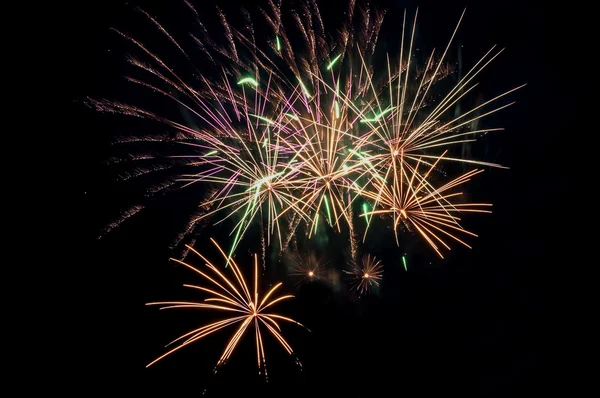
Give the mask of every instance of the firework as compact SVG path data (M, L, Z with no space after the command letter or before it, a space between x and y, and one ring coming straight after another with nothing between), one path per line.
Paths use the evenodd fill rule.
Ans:
M399 65L392 69L388 55L387 81L374 97L375 101L371 111L372 117L360 120L369 128L369 133L360 138L377 148L379 152L369 159L381 173L387 175L394 171L397 163L403 161L421 162L427 159L437 159L440 155L428 151L444 150L450 146L475 141L475 137L489 132L503 130L499 128L478 130L474 129L478 120L513 104L509 103L490 110L486 107L523 86L516 87L450 118L448 114L456 109L457 104L478 85L472 81L503 51L496 51L494 45L440 100L434 101L431 94L432 85L447 77L453 70L444 60L465 13L462 14L450 39L441 56L436 59L434 50L430 55L424 68L420 70L412 63L414 36L418 12L416 11L407 48L405 48L406 13L404 14ZM448 160L495 167L503 167L498 164L462 158L444 157ZM411 80L419 85L410 84Z
M313 216L309 226L309 237L316 229L320 213L325 217L329 225L341 231L340 220L348 221L349 217L348 208L351 204L345 204L344 195L349 184L354 183L347 177L361 166L361 162L354 160L351 151L345 150L344 139L351 127L343 110L337 121L331 120L323 114L321 107L315 107L309 116L298 117L292 122L295 126L294 132L287 137L283 136L282 141L292 149L299 161L298 175L295 184L300 188L298 197L291 208L298 209L303 212L311 212Z
M379 287L383 274L383 266L382 262L377 260L369 254L362 256L359 263L351 262L348 264L350 269L343 271L352 278L352 289L357 291L359 295L362 295L369 292L375 287Z
M322 258L317 258L314 254L304 255L297 254L292 261L293 261L293 271L289 274L300 278L297 284L303 283L310 283L318 281L326 281L326 268L322 261Z
M298 207L311 212L312 219L308 228L309 238L316 230L320 216L324 218L330 226L341 232L341 220L351 229L350 238L353 247L355 246L352 219L352 205L356 197L347 196L349 184L358 184L361 174L368 172L361 168L363 160L355 158L354 153L363 143L354 143L359 120L365 116L366 108L362 106L357 107L354 102L364 103L369 81L368 77L372 72L366 64L353 62L357 58L355 51L362 51L365 57L370 58L373 54L383 19L383 11L363 9L356 18L356 2L350 1L346 13L347 17L338 32L338 36L329 43L323 40L326 31L315 1L303 3L303 13L293 13L297 28L307 45L308 51L304 53L296 51L281 23L281 12L278 7L272 6L273 18L267 18L275 34L284 44L276 51L293 75L293 93L297 99L292 126L296 128L281 139L293 148L301 162L298 182L304 187L296 203ZM355 31L354 24L361 26L360 31Z
M345 99L354 86L354 97L365 91L366 73L361 66L360 79L338 77L335 86L320 85L320 65L327 58L327 70L333 75L335 64L343 61L343 53L330 58L331 49L336 47L344 53L349 45L363 45L373 50L382 20L382 14L363 12L361 26L368 27L364 34L355 34L353 30L354 1L350 3L349 15L336 41L344 44L344 49L335 43L326 43L317 32L324 26L315 2L303 4L304 16L291 12L308 45L308 59L294 52L285 30L281 24L281 5L271 4L270 13L263 14L275 32L277 54L294 76L290 79L282 73L277 63L257 43L251 18L247 17L247 25L243 32L229 25L224 15L219 11L227 42L225 47L216 44L198 20L205 37L193 36L194 41L210 60L222 70L222 79L214 81L201 77L201 86L189 82L158 55L132 36L117 32L137 47L147 59L129 57L131 64L159 79L154 83L130 77L128 81L150 89L172 101L205 126L199 129L134 106L113 101L89 100L97 109L154 120L168 125L176 131L175 137L167 140L193 146L199 153L195 155L176 155L179 165L201 169L198 173L184 175L180 180L190 183L202 182L220 185L201 205L202 211L194 215L177 242L194 231L199 222L219 212L226 212L223 220L238 214L238 220L233 230L232 252L257 214L266 214L267 240L276 231L282 243L280 226L279 218L290 213L311 220L310 235L317 226L320 212L340 232L339 218L348 219L347 208L342 196L347 184L348 166L353 161L349 153L341 155L346 137L358 117L349 120L347 101L342 101L341 86L346 88ZM189 61L180 43L154 18L138 9L185 57ZM246 60L239 55L241 47L249 50L254 56ZM166 137L148 137L136 141L164 142ZM110 224L111 229L118 225L124 218ZM185 3L198 16L192 4ZM139 211L143 206L137 205L135 210ZM326 109L325 102L332 105Z
M254 288L252 293L237 264L220 247L211 237L212 241L224 257L231 265L230 270L234 277L229 279L220 270L201 254L190 247L190 249L204 261L206 266L213 274L212 276L180 260L174 260L197 273L210 283L210 287L206 287L186 284L185 287L208 293L210 297L201 302L153 302L146 305L161 305L163 309L179 308L202 309L207 309L225 312L233 315L225 319L202 326L187 333L172 341L169 345L179 341L179 345L156 359L147 365L148 367L186 346L230 326L239 325L229 341L217 363L215 370L229 359L243 337L250 328L254 328L256 344L257 364L260 373L267 375L265 353L263 338L265 328L281 345L289 354L293 354L292 348L281 333L281 328L278 321L284 321L303 326L294 320L279 314L270 312L272 306L281 301L292 298L292 294L275 297L271 297L282 284L278 283L263 295L259 295L258 264L258 257L254 255Z
M226 112L221 116L217 109L224 109L229 106L216 96L213 99L216 104L211 110L213 117L211 122L221 126L222 137L197 134L197 142L192 145L209 150L205 153L197 156L197 160L191 160L194 156L185 156L190 161L189 165L202 168L200 173L183 176L189 184L203 182L217 184L220 188L213 198L203 203L203 205L214 206L214 210L202 214L198 220L211 216L216 213L225 212L225 217L214 223L216 225L235 215L241 215L233 230L235 234L230 254L234 252L237 245L256 216L260 214L260 221L264 218L267 228L267 244L270 244L271 235L277 233L282 250L284 242L279 221L283 209L292 209L301 217L308 219L308 214L297 203L297 198L293 196L293 190L299 185L297 176L302 170L291 147L281 145L279 135L274 134L274 129L285 129L288 122L280 119L286 117L283 111L280 118L272 120L263 115L267 103L277 108L276 100L269 102L270 93L270 81L267 82L265 91L258 90L260 83L252 78L244 78L237 83L242 86L242 102L233 104L231 113L238 116L238 127L234 127ZM225 80L227 91L235 92L229 82ZM252 105L246 98L250 96L255 99ZM248 131L248 137L239 133L241 131ZM249 95L246 90L254 93Z
M245 24L239 29L230 25L223 13L218 11L224 40L216 42L198 18L201 35L190 34L195 46L201 50L213 70L206 74L193 64L194 76L186 78L162 58L133 37L121 34L140 51L143 58L130 57L130 62L154 80L128 78L133 83L148 88L172 101L189 115L189 120L182 122L130 105L107 101L91 101L98 109L154 120L170 126L175 132L168 140L185 144L195 152L170 157L176 164L193 170L178 179L188 184L204 183L210 186L210 195L198 199L201 210L193 216L178 240L194 233L196 227L221 214L212 224L219 224L227 220L233 223L230 256L253 223L259 221L264 258L265 247L276 235L283 253L301 223L305 221L308 238L314 235L321 219L338 233L348 228L354 262L358 245L353 221L357 200L364 198L362 214L368 222L363 238L367 235L373 214L391 214L397 242L400 225L417 230L441 257L441 248L450 249L443 237L465 244L452 230L472 235L461 227L453 213L477 211L464 204L453 204L446 191L465 182L480 170L473 170L446 183L437 183L442 178L435 165L449 161L470 165L503 167L499 164L448 155L448 147L468 144L479 136L502 128L478 129L479 120L512 104L495 104L521 86L475 105L459 107L476 86L475 78L502 52L492 47L467 73L457 79L445 93L434 89L439 82L452 80L453 67L445 60L464 14L460 18L441 55L432 50L424 65L418 65L413 49L418 9L410 23L404 12L399 55L387 54L385 67L376 64L377 42L385 14L374 8L360 6L350 0L343 24L328 34L315 1L302 1L299 12L290 11L295 27L283 25L282 2L269 2L269 8L261 11L261 17L272 30L271 38L255 37L253 18L244 10ZM141 11L177 50L187 64L192 61L181 44L154 18ZM138 204L108 228L113 228L144 207ZM143 167L143 174L175 166ZM174 185L170 182L152 189L151 193L168 189ZM185 5L198 17L196 10L186 0Z
M398 243L398 229L400 225L405 225L409 230L415 229L441 257L440 245L449 250L450 246L444 241L443 237L450 238L470 248L470 246L458 237L460 233L473 236L477 235L464 229L459 223L461 219L454 214L461 213L491 213L485 209L493 205L485 203L455 203L455 200L461 196L463 192L452 192L453 189L467 182L472 177L482 172L482 170L472 170L438 187L434 187L428 179L432 171L443 157L443 153L431 166L427 167L427 171L421 175L419 171L420 159L417 163L416 167L410 171L405 170L405 166L401 165L398 175L399 182L392 184L388 184L377 178L372 179L373 189L361 191L363 196L372 200L383 209L368 211L362 215L366 218L374 214L386 214L392 217L396 239Z

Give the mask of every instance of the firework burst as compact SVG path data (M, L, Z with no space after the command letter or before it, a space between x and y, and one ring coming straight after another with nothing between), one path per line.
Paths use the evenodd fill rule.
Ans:
M359 262L352 262L348 263L349 269L343 271L350 276L352 281L352 289L357 291L360 296L367 293L380 286L380 282L383 276L383 266L382 262L377 260L369 254L362 256Z
M280 321L290 322L302 326L301 324L292 319L279 314L270 312L272 306L281 301L292 298L292 295L272 296L282 284L278 283L263 295L259 295L258 258L254 255L254 288L252 293L237 264L223 251L215 241L211 240L230 264L234 278L228 278L214 265L201 254L190 247L190 249L204 261L206 266L213 274L212 276L180 260L174 260L197 273L210 283L210 288L194 285L183 285L186 287L207 293L211 296L202 302L153 302L146 305L161 305L163 309L181 308L196 309L206 309L226 312L234 315L219 321L214 322L191 331L177 338L167 346L179 342L179 345L159 357L147 365L148 367L186 346L230 326L239 325L229 341L217 363L215 370L229 359L243 337L250 328L254 327L256 346L257 363L260 374L267 376L265 352L263 341L263 328L276 339L289 355L293 354L292 348L281 333Z
M370 199L371 211L363 201L363 214L367 221L363 239L367 236L373 214L391 214L397 241L400 224L417 231L441 257L441 248L450 249L444 237L467 245L450 230L473 234L461 228L454 213L483 211L454 203L447 191L467 181L480 170L474 170L443 184L436 164L451 161L470 166L503 167L499 164L450 155L449 148L469 144L476 137L502 128L478 129L478 121L511 105L498 102L521 86L471 106L462 104L477 85L475 79L502 51L492 47L467 73L453 80L453 68L446 59L464 14L460 16L443 51L432 51L420 66L413 51L418 10L410 19L404 12L398 56L386 54L386 68L379 64L376 49L385 13L369 6L363 7L350 0L341 26L326 30L315 0L301 2L299 11L289 10L294 25L284 26L283 2L268 1L268 8L259 12L273 36L256 38L253 19L245 10L242 28L231 26L223 13L218 11L222 41L213 40L189 1L184 4L196 15L200 34L192 33L190 37L212 68L206 73L193 63L181 41L173 36L154 18L140 10L195 71L187 78L176 68L137 39L118 32L138 49L142 55L128 60L149 79L129 77L128 80L170 100L190 117L184 122L164 117L150 111L113 101L90 101L97 109L163 122L176 132L169 138L146 137L148 141L183 143L195 153L168 158L193 171L178 178L187 184L207 183L209 195L198 199L200 211L193 215L177 242L211 220L213 225L229 220L233 225L230 257L254 221L260 225L264 251L276 235L282 253L303 221L310 238L322 219L336 232L348 232L355 262L358 244L353 221L357 198ZM139 203L110 226L110 230L144 208ZM171 165L141 168L130 178L175 166ZM152 189L149 196L175 186L171 180ZM433 88L443 81L451 83L446 93ZM146 161L144 156L131 158Z
M495 103L500 99L525 85L516 87L450 118L448 114L456 109L456 105L478 85L473 81L503 50L497 51L494 46L463 76L453 86L440 100L433 100L432 87L451 73L453 69L444 61L465 13L463 12L441 56L436 58L435 49L428 58L425 67L420 69L412 62L414 38L418 9L410 32L406 32L406 13L404 14L399 65L392 69L389 57L387 58L388 80L376 94L373 86L375 103L371 112L373 116L361 120L368 128L369 132L361 138L377 148L379 152L370 159L381 173L387 176L394 171L396 163L404 161L421 162L427 159L436 159L440 155L429 151L444 150L450 146L475 141L475 137L489 132L503 130L499 128L476 130L472 128L482 118L512 105L514 102L489 109L488 105ZM503 167L499 164L463 158L444 157L445 160L496 167ZM405 36L410 36L407 47Z
M293 257L293 268L290 274L301 279L296 284L309 283L320 281L326 281L326 264L322 263L322 258L318 258L313 254L304 256L299 254Z
M467 182L474 176L482 172L482 170L472 170L438 187L434 187L428 179L432 171L443 156L427 167L427 171L421 174L419 170L420 161L418 161L416 167L409 173L402 166L398 175L399 183L388 184L376 178L372 179L373 189L361 191L363 196L372 200L382 208L366 212L362 215L367 218L374 214L383 214L392 216L396 239L398 243L398 227L403 225L410 230L416 229L419 233L436 252L443 259L439 244L449 251L450 247L443 238L449 238L470 248L470 246L458 237L458 233L477 237L477 235L464 229L459 223L461 219L454 214L461 213L491 213L485 209L493 205L485 203L456 203L456 199L460 198L463 192L452 192L453 189Z
M211 122L220 127L221 133L226 132L225 137L207 134L197 135L197 143L190 144L208 151L198 156L196 161L191 160L189 165L203 168L200 173L184 176L189 183L205 182L219 185L221 187L211 200L205 201L203 205L214 206L214 210L202 214L198 220L211 216L216 213L226 213L225 217L214 224L218 224L235 215L241 215L233 230L235 235L230 253L234 252L238 243L258 214L267 226L267 244L270 244L271 236L276 234L283 250L282 229L279 222L283 209L291 209L303 219L309 218L303 207L298 206L293 191L299 185L297 176L302 172L292 147L281 145L279 135L274 134L274 130L286 129L288 122L281 119L286 117L285 112L281 112L281 118L272 120L263 115L268 104L277 108L278 101L269 102L270 92L270 78L267 82L265 92L258 89L260 83L252 78L243 78L237 82L242 88L242 101L233 103L231 114L239 116L235 128L227 112L221 113L217 110L226 108L231 104L223 103L217 95L213 98L215 105L209 109L212 116ZM234 89L228 81L224 80L227 92L233 93ZM247 100L248 96L255 98L252 104ZM238 133L238 131L248 131L247 136ZM255 93L247 95L247 90ZM272 110L269 115L278 112ZM186 156L188 160L195 156Z

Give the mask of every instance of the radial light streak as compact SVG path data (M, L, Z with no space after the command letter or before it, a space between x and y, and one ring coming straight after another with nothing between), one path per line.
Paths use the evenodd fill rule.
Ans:
M358 162L353 162L351 155L342 155L344 132L335 127L329 127L314 120L307 121L300 118L297 134L291 137L282 139L287 145L294 149L296 156L300 162L295 182L296 186L302 187L300 195L293 204L293 209L299 209L302 213L312 212L313 216L310 231L316 228L319 212L326 216L327 223L339 231L341 230L340 219L348 220L348 205L344 203L344 195L348 186L352 182L348 177L350 173L358 169ZM339 117L340 123L345 123L344 119ZM354 163L350 168L347 163ZM328 137L324 141L323 137Z
M350 269L343 271L352 278L352 289L357 291L360 296L369 292L374 288L379 286L383 276L383 266L382 262L373 257L369 254L362 256L359 263L353 262L348 264Z
M284 240L279 222L281 213L290 208L308 220L310 215L299 205L293 191L298 185L296 176L301 173L300 165L294 162L295 155L293 149L281 144L279 135L274 134L274 129L284 129L289 122L284 112L277 119L272 120L260 114L267 106L271 93L268 89L264 92L255 92L253 103L249 102L244 90L242 102L235 105L239 111L241 125L251 139L245 139L245 134L239 134L240 129L233 126L233 122L229 122L226 115L221 116L218 111L219 106L225 108L228 104L222 104L217 97L212 98L217 105L212 110L212 123L228 127L226 138L203 136L197 138L215 149L209 158L204 154L199 161L189 164L204 169L199 173L185 176L181 179L190 183L206 182L221 185L219 193L208 204L215 204L215 209L202 215L201 218L209 217L216 213L225 211L226 215L217 224L235 215L239 218L232 232L234 236L230 254L234 252L238 244L257 215L264 218L267 229L267 244L271 244L271 236L277 234L281 246ZM225 82L229 91L233 89Z
M432 182L441 179L434 165L450 161L471 165L503 167L494 163L448 155L448 147L472 143L476 137L502 128L476 128L480 119L512 105L497 103L521 86L474 105L462 105L477 85L475 79L502 52L493 47L444 93L434 88L454 72L446 59L463 18L464 11L442 52L431 51L423 65L418 65L415 55L415 34L418 12L407 23L407 12L403 16L399 55L387 54L387 68L382 68L375 55L384 12L371 7L359 8L354 0L349 1L343 24L326 31L316 1L301 1L299 11L289 11L295 26L284 26L281 2L269 2L269 8L260 12L262 20L272 31L267 38L254 37L254 24L249 12L244 14L246 24L240 28L232 27L223 14L219 13L225 45L216 43L198 18L203 36L190 35L196 45L211 65L211 72L205 73L192 64L194 72L187 79L165 60L134 38L118 31L139 50L143 58L130 57L130 62L145 74L152 76L152 83L130 76L129 81L163 96L191 115L192 123L168 119L150 111L112 101L90 101L97 109L145 118L167 124L177 133L168 142L179 142L196 150L198 154L170 157L195 170L179 179L188 183L206 183L217 191L206 200L198 200L204 211L188 225L220 215L213 225L232 220L230 256L252 225L264 225L267 244L276 236L282 253L301 222L305 222L309 237L324 230L317 226L320 219L337 232L350 232L353 256L357 253L352 216L356 214L366 218L365 238L375 214L387 213L393 217L396 241L400 224L415 229L441 255L441 248L449 248L445 236L466 245L452 230L472 234L460 228L455 212L476 211L460 204L452 204L445 191L464 182L480 171L474 170L445 184ZM187 63L191 61L179 41L168 33L158 21L142 11ZM352 209L357 198L364 208ZM199 17L198 12L186 0L186 5ZM167 165L143 170L164 170ZM283 228L279 225L282 218L289 223ZM115 226L127 218L123 218L110 225Z
M257 364L260 374L267 376L265 351L263 340L266 331L276 339L289 355L293 355L293 349L281 333L280 321L288 322L303 326L291 318L272 312L272 306L281 301L292 298L292 295L272 296L282 284L278 283L263 295L259 293L259 271L257 254L254 255L254 284L252 292L239 267L219 246L211 237L212 241L227 261L231 264L230 268L233 278L227 278L223 272L195 249L188 247L205 262L205 266L211 271L211 275L180 260L174 260L200 275L209 283L208 287L193 285L183 285L186 287L208 293L210 297L201 302L174 301L170 302L153 302L146 305L160 305L164 309L182 308L193 309L205 309L226 312L232 316L200 327L182 335L166 346L179 342L178 345L148 364L148 367L179 350L212 334L230 326L239 325L229 341L217 363L215 370L229 359L241 340L249 329L254 328L256 346Z
M322 262L322 258L317 258L314 254L302 255L298 253L292 259L293 269L290 275L301 278L296 284L317 282L318 281L322 282L326 281L326 265Z
M377 152L369 158L378 174L385 175L396 173L400 156L413 163L437 159L440 155L428 151L443 150L453 145L469 143L474 141L477 134L482 135L489 132L504 130L501 128L492 128L476 130L471 128L479 119L501 110L513 104L514 102L486 111L486 106L523 87L522 85L499 95L452 118L447 116L455 107L477 84L472 80L503 51L495 51L495 45L462 77L446 95L433 106L429 97L433 85L448 75L452 71L443 63L464 15L462 14L441 57L434 61L435 50L431 54L424 69L419 71L412 65L414 36L418 11L415 15L409 40L408 51L405 51L405 38L406 12L404 17L399 66L393 71L388 58L388 80L383 89L376 91L371 79L369 83L379 110L373 118L363 118L360 122L369 125L370 132L361 138L361 142L366 141L377 148ZM495 167L504 167L495 163L445 156L445 160ZM388 103L388 109L381 111L381 103ZM418 81L418 87L411 87L411 81Z
M436 252L443 259L441 248L451 249L443 238L449 238L467 247L472 248L458 236L464 234L477 237L477 235L464 229L459 223L461 219L454 214L461 213L492 213L487 208L493 205L486 203L455 203L463 192L452 192L453 189L465 183L484 170L472 170L438 187L434 187L427 179L441 157L427 169L424 174L419 173L420 160L414 168L406 162L401 166L398 174L402 180L390 185L378 179L372 179L373 189L362 191L362 195L375 201L377 209L367 212L365 216L376 214L384 214L392 216L395 235L398 243L398 230L401 225L405 225L409 230L415 229Z
M301 112L296 108L298 114L284 127L280 129L282 143L293 151L299 163L295 180L295 187L302 187L302 191L293 207L305 213L309 212L313 214L309 229L309 238L316 230L319 213L326 218L328 225L340 232L342 219L349 226L350 208L356 196L347 204L345 200L346 193L350 184L357 184L359 178L369 172L363 165L364 159L357 160L354 155L355 150L348 147L354 135L353 129L359 116L352 113L356 110L348 104L347 96L342 100L338 84L335 89L328 85L317 85L315 93L309 100L305 100L300 93L306 89L302 84L296 91L296 97L288 102L293 104L303 102L307 111ZM322 82L323 76L319 75L315 81ZM322 106L326 103L332 106Z

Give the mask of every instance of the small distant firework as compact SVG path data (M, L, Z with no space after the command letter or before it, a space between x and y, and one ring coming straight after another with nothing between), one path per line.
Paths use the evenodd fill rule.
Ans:
M293 271L290 275L301 278L296 284L316 282L317 281L326 281L326 271L325 264L322 263L322 258L317 258L313 253L306 255L297 254L293 259Z
M382 262L377 260L369 254L362 256L359 263L349 262L350 270L344 270L345 273L351 276L353 285L352 289L356 290L360 296L371 291L375 287L379 287L383 274L383 266Z
M294 323L303 326L294 320L285 316L265 311L280 301L292 298L292 295L285 295L274 298L270 297L283 283L278 283L263 296L259 298L258 285L258 257L254 255L254 291L250 292L247 284L236 262L229 257L211 237L211 240L231 266L229 268L234 275L234 279L228 279L220 270L201 254L190 247L188 248L200 257L214 274L210 276L196 268L180 260L174 260L197 273L211 283L212 288L185 284L186 287L202 291L212 296L201 302L153 302L146 305L162 305L162 309L178 308L209 309L233 313L237 315L195 329L181 336L170 343L180 342L180 344L147 365L149 367L167 356L188 345L229 326L240 324L236 331L230 339L217 363L215 370L228 360L247 330L253 326L255 331L257 362L259 373L267 376L266 364L262 327L266 328L290 355L294 355L292 348L282 335L278 320Z

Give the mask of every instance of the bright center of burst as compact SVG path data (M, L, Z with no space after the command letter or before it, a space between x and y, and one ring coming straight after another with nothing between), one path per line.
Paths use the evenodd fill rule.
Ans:
M393 152L393 156L397 156L399 154L398 150L394 150Z
M367 273L365 273L364 276L365 278L369 278L369 274Z
M311 278L314 274L313 271L309 271L308 274Z
M270 182L266 181L268 182L265 182L265 184L267 188L267 190L271 191L272 190L272 186Z
M400 210L401 215L405 218L407 218L407 214L405 210L403 209Z

